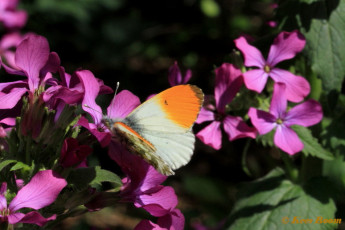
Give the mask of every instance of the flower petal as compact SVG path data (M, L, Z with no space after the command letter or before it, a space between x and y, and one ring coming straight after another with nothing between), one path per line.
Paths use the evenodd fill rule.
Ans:
M322 108L319 102L316 101L312 99L309 100L294 107L290 110L288 112L285 118L285 120L286 120L284 124L288 126L295 125L299 125L307 127L310 126L314 125L318 123L322 120L323 115Z
M17 104L19 100L21 100L23 95L27 92L27 89L25 88L14 88L7 94L0 92L0 109L9 109L13 108Z
M275 145L287 153L291 155L292 155L300 151L304 148L303 144L296 133L290 128L285 126L286 125L278 125L274 136L274 141Z
M16 51L15 58L16 66L17 66L26 73L26 75L28 78L29 88L31 92L38 88L40 79L39 76L40 70L44 67L48 60L50 50L49 45L47 39L43 37L38 35L31 34L19 44Z
M223 122L223 126L224 130L228 135L229 136L229 140L232 141L236 139L249 137L250 138L255 138L256 136L256 129L252 127L250 127L243 121L241 117L227 116L226 116Z
M171 230L183 230L184 228L185 219L182 213L179 209L175 209L170 213L169 214L159 218L158 219L157 221L158 225L164 228Z
M110 118L124 118L138 106L140 105L140 99L128 90L124 90L122 91L116 95L115 95L108 108L107 109L107 116Z
M97 80L94 76L92 72L88 70L83 70L79 71L76 71L76 75L78 76L84 87L84 98L82 103L82 107L84 111L88 112L93 118L95 124L98 125L100 124L103 116L101 106L97 105L95 100L99 93L100 88Z
M282 119L285 117L287 105L287 101L285 91L286 93L286 85L283 83L275 83L274 86L273 94L270 106L270 113L276 117L276 118L280 118Z
M178 202L177 197L173 188L169 186L161 186L162 188L156 192L139 195L134 204L137 207L142 207L152 215L158 217L163 216L167 214L175 208Z
M60 192L67 184L66 180L62 178L56 173L51 170L45 170L37 173L35 175L28 184L23 187L17 194L15 198L10 202L9 208L12 212L16 211L22 208L26 208L39 209L47 206L54 202Z
M251 90L253 90L259 93L261 93L265 86L267 81L268 75L264 70L260 69L253 69L251 70L246 71L248 72L243 73L244 82L247 88Z
M278 63L284 60L290 59L294 57L298 52L302 51L306 43L304 36L299 32L296 30L292 32L286 32L284 31L279 34L275 39L270 49L268 57L267 62L271 67L275 66Z
M50 217L46 218L42 216L39 212L33 211L26 214L19 213L15 213L8 216L8 219L10 224L14 224L19 222L22 223L35 224L42 227L43 226L49 221L51 220L55 220L56 219L56 215L55 214Z
M297 76L288 71L276 68L275 68L271 70L270 75L275 82L280 82L285 83L286 87L286 91L285 93L288 100L292 102L299 102L303 100L310 92L310 85L308 81L303 77L299 76Z
M225 106L230 102L231 102L234 97L238 92L243 83L242 72L237 68L231 64L227 63L223 63L220 67L215 70L216 79L215 80L215 97L217 110L222 113L226 112L225 111Z
M178 85L182 83L182 77L177 61L175 61L173 65L169 68L168 79L170 86L173 86Z
M243 53L244 59L244 65L248 67L255 66L261 68L263 68L264 67L266 62L261 53L256 47L249 45L247 41L244 37L241 37L235 40L234 41L234 42L237 48Z
M20 10L18 11L10 11L2 12L0 17L1 17L0 21L1 20L6 28L12 28L10 29L16 28L20 28L24 26L26 24L27 20L27 14L24 10Z
M213 122L197 133L196 135L204 144L208 145L217 150L218 150L221 148L222 144L222 138L221 127L220 129L221 122L217 121L213 121Z
M183 230L184 228L185 219L183 215L180 210L176 209L164 216L158 218L157 223L159 224L156 224L148 220L143 220L136 226L134 230Z
M106 130L103 132L98 130L98 128L95 124L89 123L87 119L85 117L81 117L78 122L77 124L89 130L92 135L94 135L102 147L106 147L110 143L111 139L111 134Z
M207 121L211 121L215 120L215 114L213 112L206 109L202 107L199 113L196 121L195 122L195 123L200 124Z
M275 120L276 122L276 118L271 114L267 112L255 109L256 108L250 108L248 114L248 115L250 118L252 123L261 135L265 134L271 131L276 125Z
M0 194L0 210L4 210L7 209L7 201L4 195L4 193L7 191L4 191L4 192ZM3 184L6 182L1 183Z

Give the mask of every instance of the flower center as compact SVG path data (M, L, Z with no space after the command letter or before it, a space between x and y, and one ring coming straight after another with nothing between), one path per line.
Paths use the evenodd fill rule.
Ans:
M264 71L267 73L269 73L271 69L270 70L270 66L266 64L264 67Z
M224 114L216 113L215 116L215 120L218 121L224 121L222 120L226 117L225 116Z
M0 215L2 216L6 216L10 215L10 210L6 208L2 209L4 210L0 210Z
M276 121L276 123L280 125L281 124L283 124L283 120L280 118L279 117Z

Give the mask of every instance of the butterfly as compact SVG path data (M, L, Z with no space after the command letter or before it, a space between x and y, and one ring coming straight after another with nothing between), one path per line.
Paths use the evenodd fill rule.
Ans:
M202 90L196 86L192 85L178 85L165 90L149 99L140 105L124 118L113 120L107 117L106 122L112 133L112 139L126 145L127 149L131 152L140 156L155 168L156 170L165 175L173 175L175 170L188 163L190 160L194 150L195 137L192 131L192 127L199 113L203 103L204 97Z

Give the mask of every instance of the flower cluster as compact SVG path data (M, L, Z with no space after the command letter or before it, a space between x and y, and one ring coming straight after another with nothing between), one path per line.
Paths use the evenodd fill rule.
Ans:
M289 71L278 68L277 64L282 61L292 58L305 47L305 40L302 34L297 31L291 32L281 32L275 39L269 51L267 60L264 58L259 50L247 42L246 38L241 37L234 40L236 46L243 54L245 67L258 67L256 68L247 70L242 73L237 67L229 63L225 63L215 70L215 89L214 96L209 96L209 102L213 99L215 103L205 103L198 117L197 123L212 121L211 123L200 131L197 136L201 141L217 150L221 148L222 144L222 136L221 127L223 126L225 133L227 133L230 141L240 138L255 138L257 132L262 135L267 133L276 128L274 139L275 145L287 153L292 155L302 150L304 145L290 126L295 125L299 125L307 127L319 123L323 117L321 105L316 100L309 100L287 111L287 101L294 102L301 102L310 93L310 86L308 82L304 77L295 75ZM261 93L265 87L268 77L271 77L275 83L273 95L269 113L253 108L249 109L248 115L255 128L250 127L243 121L241 117L228 115L229 110L227 106L233 99L239 91L243 82L248 89Z

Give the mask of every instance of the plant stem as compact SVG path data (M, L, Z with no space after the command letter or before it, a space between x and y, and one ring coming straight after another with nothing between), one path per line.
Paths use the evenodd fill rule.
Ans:
M291 181L296 182L298 181L298 171L294 165L290 156L283 152L281 152L281 157L285 165L285 170L288 177Z
M251 140L252 139L248 138L245 144L242 155L242 168L244 172L245 172L247 176L252 177L253 177L253 176L247 166L246 160L248 151L250 144Z

